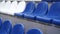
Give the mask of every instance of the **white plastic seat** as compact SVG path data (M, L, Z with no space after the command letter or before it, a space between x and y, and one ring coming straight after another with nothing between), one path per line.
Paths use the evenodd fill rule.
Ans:
M11 10L8 12L8 14L13 15L17 7L17 3L18 5L17 1L16 1L12 2L12 3L9 9Z
M18 13L23 12L26 7L26 2L22 1L21 2L20 1L18 5L15 13Z
M12 2L8 1L4 4L6 5L2 8L4 10L0 10L3 12L1 13L5 13L9 12L9 10L11 3Z
M19 4L17 4L17 1L14 1L11 5L9 14L11 15L15 15L13 14L23 12L26 6L26 2L24 1L19 2Z
M2 1L0 4L0 12L2 12L3 8L5 5L5 1Z

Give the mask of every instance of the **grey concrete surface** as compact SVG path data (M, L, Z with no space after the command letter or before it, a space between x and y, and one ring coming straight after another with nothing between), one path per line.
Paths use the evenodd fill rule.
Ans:
M3 21L8 20L10 20L13 26L16 24L22 23L23 24L25 28L25 32L26 32L30 29L33 28L39 28L43 33L44 34L60 34L60 28L53 26L41 24L41 22L38 22L34 21L21 18L20 18L13 16L6 15L2 14L0 14L0 18L4 19L3 20ZM25 34L26 34L26 33L25 33Z

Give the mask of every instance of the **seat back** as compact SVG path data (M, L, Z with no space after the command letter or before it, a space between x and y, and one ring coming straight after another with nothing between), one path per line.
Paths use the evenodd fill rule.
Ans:
M11 3L11 1L7 1L4 8L7 10L9 10Z
M48 9L48 3L46 2L41 2L37 5L37 9L33 12L36 14L43 15L47 13Z
M10 21L7 20L2 24L0 32L1 31L3 32L1 33L6 33L7 34L8 33L9 34L11 29L12 29L12 23L11 25Z
M53 3L51 7L50 8L50 9L47 14L48 16L56 18L54 17L60 17L60 2L56 2L54 3Z
M24 11L26 13L32 13L35 8L35 3L33 2L28 2Z
M3 2L0 2L0 7L1 7L5 5L5 1L1 1Z
M11 34L24 34L24 26L21 24L16 24L13 28L11 32Z
M17 7L17 3L19 3L17 1L13 1L11 4L10 8L8 9L10 9L8 14L14 15L15 11Z
M42 32L38 29L31 29L27 31L27 34L42 34Z
M26 6L26 2L24 1L20 1L22 2L19 2L15 11L15 13L19 13L23 12Z
M5 5L5 1L1 1L3 2L0 2L0 11L1 13Z

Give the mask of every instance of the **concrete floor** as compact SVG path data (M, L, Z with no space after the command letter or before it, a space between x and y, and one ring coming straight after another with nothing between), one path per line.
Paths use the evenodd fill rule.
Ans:
M21 18L20 18L13 16L6 15L2 14L0 14L0 18L4 19L3 20L3 21L8 20L10 20L13 26L14 25L20 23L24 24L25 30L25 32L28 32L26 31L32 28L39 28L43 33L44 34L60 34L60 28L58 27L52 26L52 25L40 24L43 22L38 22L34 21ZM27 33L25 33L25 34L26 34Z

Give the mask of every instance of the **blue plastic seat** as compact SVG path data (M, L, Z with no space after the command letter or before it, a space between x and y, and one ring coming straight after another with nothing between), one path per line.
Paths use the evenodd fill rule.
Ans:
M0 17L0 28L2 24L2 19Z
M60 25L60 2L56 2L51 5L53 6L51 6L49 11L48 11L47 15L43 16L37 16L36 20L37 18L37 20L47 22L52 23L58 25Z
M21 24L16 24L13 28L11 32L11 34L24 34L24 26Z
M25 9L22 13L18 13L14 15L16 16L23 17L25 15L23 14L32 13L35 8L35 3L33 2L28 2Z
M35 21L36 16L42 16L46 14L48 10L48 3L46 2L42 2L38 3L36 10L33 10L35 11L29 14L24 14L24 17L27 18L34 19Z
M56 25L60 25L60 2L55 2L55 4L51 10L52 11L51 14L52 12L51 16L52 14L52 19L53 19L52 23Z
M43 34L41 30L37 29L31 29L27 31L27 34Z
M12 23L11 25L10 21L6 20L2 25L0 30L0 34L9 34L12 28Z
M43 1L52 2L54 0L41 0Z

